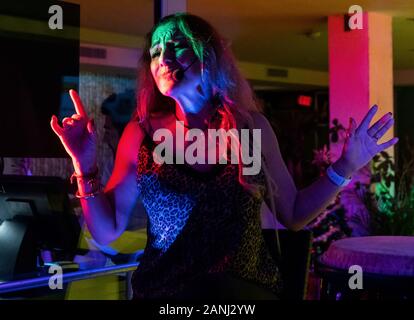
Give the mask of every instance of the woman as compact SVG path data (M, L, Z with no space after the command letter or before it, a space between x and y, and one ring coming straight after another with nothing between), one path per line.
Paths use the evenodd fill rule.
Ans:
M369 124L377 110L376 105L371 109L359 126L351 119L343 154L332 166L326 176L322 177L304 190L297 190L280 154L277 139L265 117L260 113L251 89L240 74L227 44L209 24L201 18L187 14L176 14L162 19L149 33L141 61L139 87L137 91L137 115L126 127L119 143L113 173L104 190L100 191L96 163L96 138L93 121L89 119L76 92L70 91L77 113L70 118L63 119L61 127L53 115L51 125L72 158L79 189L78 193L89 230L98 243L107 244L114 240L124 231L128 218L137 198L141 197L148 214L148 241L144 256L132 280L135 298L227 298L272 299L278 297L280 285L279 268L267 252L261 232L261 220L264 224L273 216L268 208L273 206L279 221L289 229L299 230L317 216L335 196L353 173L371 160L374 155L396 143L397 137L378 146L377 142L393 124L392 114L385 115L370 128ZM249 176L241 174L241 162L224 164L192 163L184 159L182 164L159 164L152 153L158 146L154 135L158 129L168 129L176 137L180 130L186 132L196 128L204 132L209 128L238 129L261 129L262 164L259 174ZM175 155L184 153L190 144L187 140L183 145L175 142L169 151ZM229 150L241 153L243 145L232 145Z

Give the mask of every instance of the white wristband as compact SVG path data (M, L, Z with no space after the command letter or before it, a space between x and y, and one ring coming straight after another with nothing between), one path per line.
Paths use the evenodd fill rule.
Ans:
M346 186L350 183L351 179L346 178L340 175L333 169L332 165L330 165L327 169L327 171L326 172L328 177L331 181L333 183L336 185L341 187Z

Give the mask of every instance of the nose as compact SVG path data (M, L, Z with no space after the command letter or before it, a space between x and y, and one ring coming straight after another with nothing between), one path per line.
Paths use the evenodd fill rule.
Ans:
M167 46L163 48L160 54L159 62L161 66L169 65L170 63L174 61L175 58L174 55L173 51L168 48L168 46Z

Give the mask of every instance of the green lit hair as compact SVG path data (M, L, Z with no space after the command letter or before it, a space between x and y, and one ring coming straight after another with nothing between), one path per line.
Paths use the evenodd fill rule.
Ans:
M172 22L186 38L201 64L202 79L203 87L208 89L217 104L222 120L218 127L227 130L247 125L250 129L254 128L252 113L262 111L250 86L237 67L236 61L230 48L230 44L205 20L195 15L184 13L179 13L163 17L147 35L144 49L141 57L138 78L136 119L142 122L146 121L152 112L175 112L175 102L172 98L162 95L157 87L150 70L151 57L149 51L154 32L160 27ZM254 193L257 193L257 189L247 182L247 178L243 176L239 167L239 179L242 184Z

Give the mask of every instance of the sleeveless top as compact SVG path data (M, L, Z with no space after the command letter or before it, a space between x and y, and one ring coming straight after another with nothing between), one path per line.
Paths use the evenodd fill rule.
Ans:
M162 298L174 297L187 285L207 274L228 272L233 276L253 282L262 287L269 289L278 295L280 291L280 276L278 266L268 251L262 234L260 218L260 210L265 191L265 183L263 171L254 176L249 176L249 182L260 186L260 197L255 197L238 182L238 164L215 164L213 170L202 173L184 164L157 164L153 159L152 153L156 144L147 132L138 153L138 161L136 177L138 190L148 215L147 234L147 244L139 265L132 277L133 299Z

